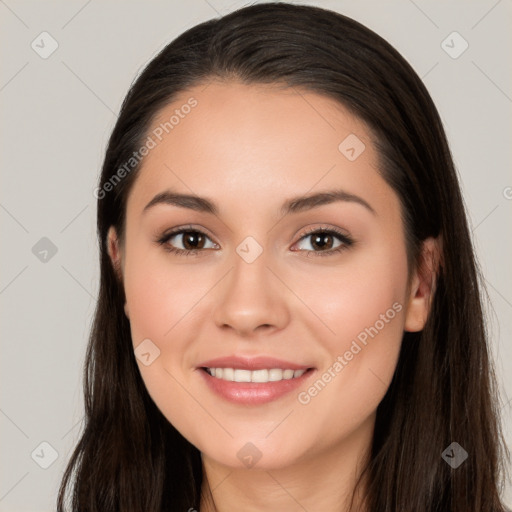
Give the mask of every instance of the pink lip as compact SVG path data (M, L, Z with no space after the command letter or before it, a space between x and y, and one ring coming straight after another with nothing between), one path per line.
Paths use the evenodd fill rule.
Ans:
M277 399L301 386L310 375L316 371L311 369L299 377L285 380L263 383L252 383L246 382L240 383L232 381L226 381L212 376L203 369L199 369L200 374L210 389L219 396L229 401L237 404L256 405L267 403Z
M216 394L224 399L237 404L256 405L267 403L277 399L304 385L305 381L315 372L314 368L268 357L245 358L232 356L210 360L202 363L197 369L208 387ZM256 383L227 381L211 376L204 368L229 368L253 370L279 368L296 370L301 369L308 370L300 377L265 383Z
M275 358L262 356L251 357L233 356L226 357L220 357L206 361L198 365L198 368L230 368L251 370L266 369L272 369L274 368L283 370L288 369L298 370L302 369L306 370L313 367L306 365L302 365L287 361L281 360Z

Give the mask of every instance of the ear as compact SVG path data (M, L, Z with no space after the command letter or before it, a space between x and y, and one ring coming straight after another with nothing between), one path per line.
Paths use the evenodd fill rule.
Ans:
M411 281L408 302L406 310L404 330L411 332L421 331L424 327L428 317L435 291L440 265L442 253L441 241L440 238L434 238L430 237L423 241L420 255L417 267L414 271Z
M110 226L109 231L108 229L106 244L108 253L112 263L115 272L118 278L122 280L122 257L121 253L119 240L114 226Z
M110 226L108 231L106 243L107 247L108 254L110 258L115 272L122 286L123 281L122 264L122 254L119 239L115 230L114 226ZM125 301L124 307L126 316L129 318L129 314L127 304Z

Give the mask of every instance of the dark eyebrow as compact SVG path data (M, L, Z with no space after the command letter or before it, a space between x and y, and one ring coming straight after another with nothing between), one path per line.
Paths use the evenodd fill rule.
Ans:
M297 213L339 201L352 202L361 205L371 212L375 215L376 213L369 203L360 197L340 189L336 189L317 193L306 196L300 196L287 200L282 206L280 212L282 216L292 213ZM168 190L156 195L144 208L143 213L152 207L158 204L165 204L190 209L196 211L218 215L219 211L216 205L208 199L195 195L178 193L171 190Z
M334 189L305 196L301 196L287 200L283 205L281 209L281 213L283 216L290 213L295 213L307 210L324 205L330 204L334 202L341 201L356 203L364 207L376 216L375 210L371 207L369 203L359 196L349 193L341 189Z

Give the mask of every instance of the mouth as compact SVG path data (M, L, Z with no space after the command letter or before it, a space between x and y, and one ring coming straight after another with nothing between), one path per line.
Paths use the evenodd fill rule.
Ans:
M307 388L308 382L316 372L316 368L290 369L269 368L265 369L251 370L229 367L199 367L199 373L208 391L212 392L212 396L236 405L255 406L279 400L295 400L297 395L293 391L298 392L299 388Z

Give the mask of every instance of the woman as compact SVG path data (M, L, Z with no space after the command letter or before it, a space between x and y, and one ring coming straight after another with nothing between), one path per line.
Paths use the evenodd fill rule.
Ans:
M270 3L251 6L194 27L169 44L148 65L129 90L109 142L98 189L98 231L101 255L100 294L85 365L86 426L70 461L60 489L58 509L63 512L66 488L75 472L71 510L106 511L250 510L409 511L497 512L504 510L499 500L499 470L506 451L499 426L495 380L487 346L477 270L459 186L443 128L431 98L415 72L389 44L367 28L340 14L314 7Z

